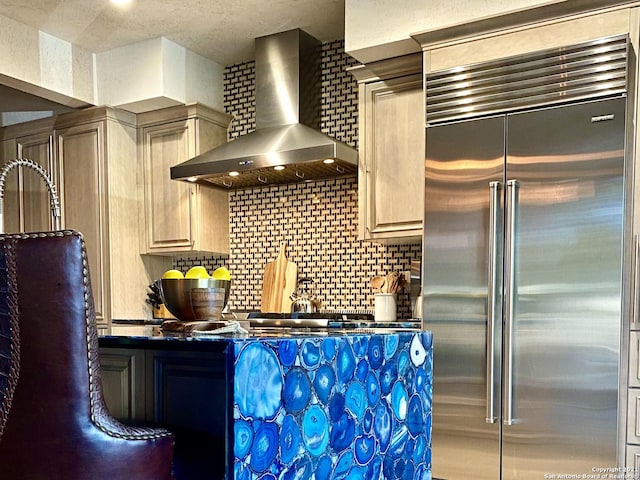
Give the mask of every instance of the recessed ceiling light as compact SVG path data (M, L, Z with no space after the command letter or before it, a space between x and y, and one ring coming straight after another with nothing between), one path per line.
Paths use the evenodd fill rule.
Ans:
M193 176L192 177L188 177L186 180L189 182L195 182L197 179L197 177Z
M273 167L275 169L273 170L279 171L283 170L286 168L282 165L278 165Z
M234 177L239 176L239 172L237 171L231 171L230 173L229 171L229 176Z
M111 4L118 7L125 7L131 4L132 2L132 0L110 0Z
M330 158L326 158L328 159L323 160L323 163L328 164L330 164L334 163L335 160Z

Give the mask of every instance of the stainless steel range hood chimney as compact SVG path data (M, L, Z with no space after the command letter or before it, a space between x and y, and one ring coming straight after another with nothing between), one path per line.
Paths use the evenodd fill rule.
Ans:
M255 39L256 130L171 168L171 178L196 182L228 190L301 182L357 174L357 150L320 132L321 100L321 42L300 29L296 29Z

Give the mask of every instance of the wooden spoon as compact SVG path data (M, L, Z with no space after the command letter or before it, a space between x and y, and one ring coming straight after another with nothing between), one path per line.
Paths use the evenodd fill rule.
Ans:
M382 290L386 282L386 278L382 276L375 276L371 279L370 283L371 287L372 288L374 292L378 292L378 293L382 292Z
M398 293L400 289L400 274L397 272L392 272L388 274L386 278L388 287L388 292L391 293Z

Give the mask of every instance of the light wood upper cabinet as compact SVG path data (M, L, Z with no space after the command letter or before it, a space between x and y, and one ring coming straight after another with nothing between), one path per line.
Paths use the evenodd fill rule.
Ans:
M95 107L43 120L38 120L0 129L2 141L1 160L5 162L21 156L38 162L54 179L61 203L61 227L79 230L83 235L86 246L97 325L102 334L109 331L111 319L143 319L151 317L151 312L145 301L148 285L171 266L170 258L143 258L139 251L142 202L141 173L137 156L137 140L136 118L133 114L109 107ZM45 185L31 169L21 169L10 173L7 186L11 197L4 204L9 227L5 231L45 231L51 229L49 201Z
M29 168L22 167L21 172L22 177L23 205L23 231L28 232L47 230L52 229L52 216L49 193L43 180L36 172ZM53 173L54 160L53 149L53 139L51 133L43 133L17 139L18 154L20 158L28 158L39 164L55 184L55 177Z
M194 156L194 141L189 138L189 121L181 121L155 127L144 128L145 170L146 176L145 187L147 196L145 204L148 222L148 248L191 248L194 241L191 222L193 207L190 197L195 194L191 185L185 182L171 181L170 174L171 167Z
M5 184L4 207L4 231L10 233L36 232L50 230L52 226L50 199L45 183L38 173L29 168L20 166L9 171ZM19 158L26 158L34 161L47 173L55 185L58 185L53 171L55 156L53 150L52 120L48 119L28 126L16 125L2 129L2 148L0 152L0 165L4 165L9 161Z
M378 241L386 243L419 241L422 237L424 176L424 124L423 87L420 55L401 58L351 69L359 82L359 232L361 239Z
M108 231L106 222L105 167L105 138L106 120L102 120L56 130L56 138L58 162L58 177L62 179L61 198L63 223L66 227L82 232L88 249L88 260L97 321L106 323L109 313L105 304L106 289L109 282L109 271L104 262L108 262Z
M86 241L96 316L99 325L110 326L110 319L142 319L151 317L150 308L144 303L148 285L170 266L170 260L159 258L143 258L139 251L142 208L142 177L137 156L137 132L135 115L108 107L97 107L86 111L61 116L56 126L55 141L59 179L62 186L61 196L63 224L67 228L73 228L82 232Z
M4 187L3 208L3 220L2 231L12 233L21 231L21 213L20 209L21 197L21 191L19 181L19 172L15 169L7 173ZM8 162L16 157L16 145L15 140L4 140L1 145L0 156L0 166L4 167Z
M144 243L141 248L144 253L166 255L189 252L229 253L229 213L227 192L170 178L170 168L217 146L227 141L227 128L231 117L198 104L173 107L138 115L139 139L143 169L144 187Z

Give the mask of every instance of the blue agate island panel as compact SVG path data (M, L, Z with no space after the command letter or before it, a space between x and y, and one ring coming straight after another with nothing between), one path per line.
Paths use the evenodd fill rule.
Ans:
M237 480L307 480L375 480L380 479L431 480L432 336L430 332L254 340L234 343L233 457L233 477Z

